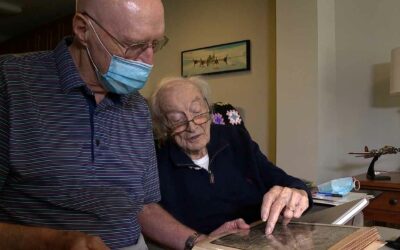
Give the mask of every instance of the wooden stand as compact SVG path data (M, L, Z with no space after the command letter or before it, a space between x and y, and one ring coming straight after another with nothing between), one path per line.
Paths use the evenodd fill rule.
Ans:
M375 163L381 155L381 154L374 156L373 159L370 164L366 175L369 180L389 180L391 179L390 176L386 176L378 175L375 174L374 165Z

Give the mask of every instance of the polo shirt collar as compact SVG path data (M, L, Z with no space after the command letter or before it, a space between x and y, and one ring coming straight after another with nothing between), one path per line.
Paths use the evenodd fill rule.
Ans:
M69 93L73 89L81 87L86 85L80 76L75 64L69 51L68 47L72 42L72 37L66 37L58 44L54 50L54 56L57 69L59 73L61 89L66 93Z
M90 94L93 94L89 88L87 88L86 83L82 79L76 66L68 49L68 46L71 45L73 37L69 37L71 36L65 38L58 44L54 50L54 55L57 69L59 73L61 89L66 93L68 93L75 88L79 88L84 87L85 91ZM123 104L129 102L131 94L124 95L120 95L109 93L108 96L111 100L108 101L110 105L119 103Z

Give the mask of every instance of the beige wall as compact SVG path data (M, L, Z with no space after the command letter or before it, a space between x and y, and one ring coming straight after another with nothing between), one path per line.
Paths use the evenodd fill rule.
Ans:
M339 164L336 173L359 173L364 172L369 161L348 156L346 153L357 149L363 149L364 144L374 148L390 145L400 147L400 96L389 96L390 53L393 48L400 46L400 0L354 0L350 1L344 0L336 0L335 10L336 14L336 54L337 88L336 95L340 101L337 102L338 116L338 140ZM388 170L400 170L400 154L382 156L376 164L377 169Z
M400 97L389 96L389 66L391 49L400 45L400 0L278 0L277 6L277 163L296 175L319 182L338 177L365 173L370 160L352 157L348 152L363 150L364 145L374 148L390 145L400 147ZM377 169L390 170L400 170L400 155L385 155L380 158L376 165Z
M164 0L166 15L166 35L171 38L169 44L157 54L155 61L155 67L148 84L142 92L147 98L156 84L163 76L180 75L180 59L181 51L242 40L249 39L251 43L251 71L229 73L217 75L212 75L204 77L209 81L211 87L213 100L227 102L240 107L244 110L245 123L253 138L267 154L271 160L275 160L275 61L275 1L269 0L169 0Z

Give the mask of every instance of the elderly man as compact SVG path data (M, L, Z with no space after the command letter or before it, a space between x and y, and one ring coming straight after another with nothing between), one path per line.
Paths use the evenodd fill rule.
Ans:
M146 102L137 91L143 86L152 67L154 53L165 44L163 7L160 0L78 0L76 13L73 20L74 37L62 40L54 51L39 52L21 56L2 56L0 63L0 249L113 249L131 246L141 249L146 248L141 237L138 216L145 206L157 202L160 198L150 116Z
M160 194L150 115L145 100L137 91L143 87L152 68L153 54L164 46L167 40L164 36L164 12L161 0L77 0L77 11L73 20L74 37L63 40L53 51L39 52L16 56L9 55L0 57L0 249L134 249L147 249L140 232L170 248L179 249L190 249L200 237L194 230L179 223L157 204L160 199ZM240 219L227 222L212 233L218 233L237 228L249 227Z
M177 249L190 248L197 241L195 231L180 224L159 206L160 194L150 115L145 99L137 92L145 83L153 65L153 54L164 46L167 40L164 36L164 10L160 0L78 0L76 13L73 20L74 37L63 40L53 51L39 52L16 56L9 55L0 57L0 249L71 249L75 250L92 249L146 249L141 232L141 227L148 236L168 247ZM240 220L224 223L217 233L232 228L246 228Z

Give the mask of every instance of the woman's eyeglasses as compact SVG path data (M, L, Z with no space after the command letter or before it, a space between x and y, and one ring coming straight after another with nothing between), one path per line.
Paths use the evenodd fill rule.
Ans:
M190 122L192 122L197 125L201 125L207 122L211 119L211 111L207 111L207 112L202 113L195 116L191 119L186 121L180 122L171 126L170 129L171 135L173 135L184 132L188 127Z

